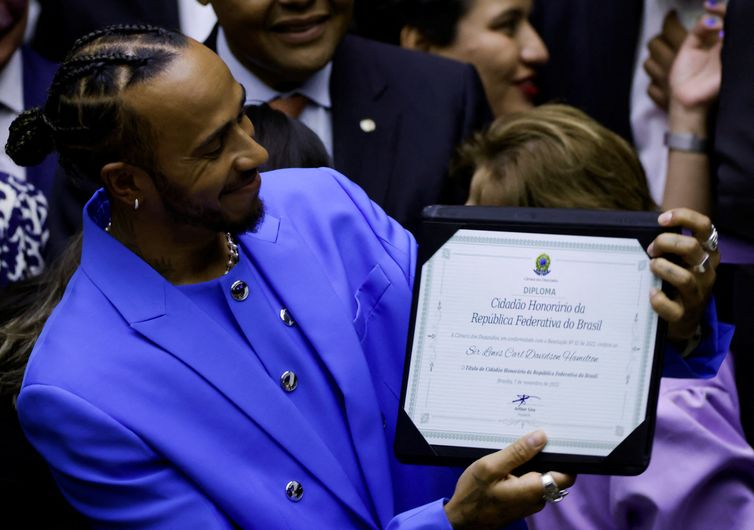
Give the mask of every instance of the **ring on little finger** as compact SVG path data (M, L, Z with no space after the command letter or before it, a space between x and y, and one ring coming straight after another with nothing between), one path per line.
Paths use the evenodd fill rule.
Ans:
M557 503L563 500L568 494L568 489L559 489L552 476L550 473L546 473L541 476L542 485L544 490L542 495L544 500L550 503Z
M703 249L708 252L714 252L718 250L719 244L719 237L718 232L715 226L711 224L711 233L705 241L701 243Z
M703 258L700 263L692 267L693 272L697 273L702 274L706 273L709 267L710 257L709 253L705 253Z

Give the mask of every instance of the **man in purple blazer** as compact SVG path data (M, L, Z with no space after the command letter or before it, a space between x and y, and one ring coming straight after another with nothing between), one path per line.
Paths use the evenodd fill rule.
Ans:
M19 163L31 163L54 144L65 164L82 176L104 183L85 209L82 261L32 353L17 404L25 434L45 457L68 500L98 528L439 528L481 526L522 528L521 517L544 506L541 474L511 475L511 471L536 454L547 443L543 432L534 433L470 466L467 471L400 464L392 451L416 251L414 238L371 201L357 186L333 170L288 170L260 176L257 169L268 155L253 139L253 128L244 111L245 91L215 54L196 42L158 28L124 27L93 34L81 42L57 73L45 107L20 116L8 151ZM569 487L572 477L552 472L558 487Z
M81 264L35 345L17 401L24 432L49 463L66 497L99 528L413 528L523 527L522 517L544 507L544 481L540 473L511 474L546 445L545 434L537 431L461 470L400 464L392 451L416 256L415 239L346 178L331 169L277 171L260 176L258 169L268 155L253 139L253 128L244 111L245 91L217 56L196 42L158 28L122 27L98 32L81 41L57 73L44 108L22 114L7 149L18 163L32 163L54 146L68 168L103 185L86 206ZM710 287L697 276L690 280L702 291L697 304L680 305L657 292L654 299L694 329ZM707 355L688 357L688 370L719 356L721 349L713 320ZM554 489L571 486L573 477L553 472ZM674 245L662 236L653 243L657 252L671 252ZM677 268L659 261L659 275L671 281ZM676 236L699 251L696 238Z

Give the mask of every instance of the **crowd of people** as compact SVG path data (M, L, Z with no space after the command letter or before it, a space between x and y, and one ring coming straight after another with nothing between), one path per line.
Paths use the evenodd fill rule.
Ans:
M0 122L5 150L0 159L0 386L3 462L0 495L28 526L63 528L532 528L745 529L754 525L754 395L747 385L754 334L745 305L754 291L754 237L749 220L754 174L754 95L748 83L754 64L754 7L744 0L571 0L197 0L67 2L0 0ZM650 305L668 323L652 460L646 472L634 477L515 471L545 448L546 432L536 431L464 468L402 464L393 453L422 209L431 204L653 211L668 229L648 246L651 271L673 289L651 292Z

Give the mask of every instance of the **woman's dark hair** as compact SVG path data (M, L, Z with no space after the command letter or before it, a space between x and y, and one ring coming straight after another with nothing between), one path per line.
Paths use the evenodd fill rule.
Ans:
M254 137L257 142L268 150L269 156L267 162L259 169L270 170L295 167L320 167L333 165L325 148L318 136L311 129L301 122L264 103L246 107L246 113L254 126Z
M16 395L19 391L27 362L34 345L47 319L62 297L70 277L79 265L82 245L82 237L80 231L71 241L62 254L41 275L11 284L0 293L0 398Z
M431 43L443 47L452 44L456 37L456 30L459 20L468 13L474 0L369 0L371 1L356 1L354 13L355 32L363 36L384 42L399 45L401 29L406 26L414 27Z
M45 105L24 112L14 120L10 128L6 151L17 164L23 166L35 165L54 149L59 152L61 164L70 175L99 181L101 168L110 161L125 161L148 169L153 167L153 140L148 121L129 108L121 96L123 91L153 77L165 69L180 49L188 45L188 39L181 34L150 26L111 26L86 35L76 42L54 76Z

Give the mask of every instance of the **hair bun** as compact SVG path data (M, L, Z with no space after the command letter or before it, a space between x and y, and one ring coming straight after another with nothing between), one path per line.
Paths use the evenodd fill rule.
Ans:
M39 107L35 107L21 113L10 125L8 140L5 147L6 152L15 163L20 166L33 166L42 162L55 148L52 129L43 116L43 110Z

